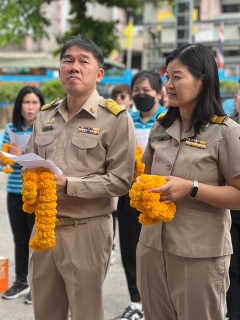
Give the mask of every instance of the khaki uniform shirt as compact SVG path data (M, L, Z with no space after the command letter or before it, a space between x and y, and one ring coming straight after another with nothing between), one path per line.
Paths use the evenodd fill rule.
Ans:
M193 129L187 132L180 133L180 121L176 120L170 128L166 129L161 126L159 122L156 122L150 133L149 141L142 160L148 165L152 167L152 175L171 175L190 180L197 180L201 183L216 186L222 186L226 185L226 181L240 175L240 126L234 121L228 118L222 124L210 123L201 127L200 134L194 135ZM160 250L165 250L180 256L191 257L210 257L228 255L232 253L232 249L230 233L231 218L229 210L221 209L188 197L184 197L175 202L177 209L174 219L170 222L166 223L159 223L154 226L143 226L140 238L140 242L150 247ZM190 146L185 144L186 138L190 137L199 140L206 141L207 145L206 149Z
M67 194L58 193L57 217L85 218L102 215L113 212L115 209L113 201L113 197L117 197L127 193L131 185L135 161L136 139L134 127L132 120L127 112L123 112L117 116L110 112L105 105L105 101L95 90L82 107L69 121L66 106L66 97L61 101L56 103L50 108L44 111L39 112L26 152L33 152L45 159L52 159L56 165L61 169L68 180ZM85 126L100 129L100 134L96 135L79 131L79 126Z

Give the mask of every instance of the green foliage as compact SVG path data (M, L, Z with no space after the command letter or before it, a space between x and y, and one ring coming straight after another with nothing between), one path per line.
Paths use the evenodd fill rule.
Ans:
M6 82L0 84L0 102L14 103L18 93L24 86L22 83L16 82Z
M220 84L220 90L224 92L237 92L239 86L238 82L232 81L221 81Z
M1 0L0 3L0 31L1 29L0 46L3 47L13 42L15 42L20 45L23 41L25 36L29 35L35 40L43 38L48 36L45 30L45 27L50 25L50 22L44 17L44 13L41 9L41 5L44 3L50 3L51 0Z
M120 49L119 45L118 38L116 31L116 25L119 21L110 22L95 20L91 17L86 17L86 13L87 9L85 0L71 0L71 9L70 14L74 16L74 18L70 20L71 28L70 32L65 33L64 37L58 37L57 39L60 45L67 39L72 36L83 35L89 38L95 42L99 46L103 52L104 56L109 56L113 49ZM126 9L135 9L143 5L137 0L102 0L94 1L96 0L91 0L91 2L95 2L106 5L109 7L115 6Z
M23 41L25 36L30 35L35 41L44 37L48 38L48 34L46 32L46 27L51 25L51 21L45 18L45 12L43 12L41 5L45 3L50 4L53 0L0 0L0 31L1 29L0 46L4 47L14 41L20 45ZM70 0L71 4L71 14L74 18L70 19L71 30L62 37L57 39L60 45L63 41L71 36L82 34L91 39L100 46L106 56L110 54L113 49L119 49L118 36L117 38L115 27L118 21L110 22L95 20L90 17L86 17L86 0ZM141 1L135 0L88 0L91 2L96 2L111 7L115 6L130 10L134 10L142 6Z
M57 98L62 99L65 95L66 94L65 90L62 86L61 82L57 79L46 82L42 85L41 90L46 101L49 102Z

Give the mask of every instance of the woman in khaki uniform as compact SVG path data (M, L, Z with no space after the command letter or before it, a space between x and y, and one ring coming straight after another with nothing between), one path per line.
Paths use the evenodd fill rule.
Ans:
M154 226L143 226L137 250L137 268L138 286L142 300L146 320L224 320L224 311L226 292L229 286L229 279L228 272L232 247L230 233L231 218L229 209L240 209L240 126L231 119L226 117L221 105L219 86L218 72L214 56L208 48L200 44L188 44L178 48L169 55L166 61L166 86L169 102L169 108L166 115L159 116L150 133L149 140L143 159L146 165L146 174L164 175L168 181L164 186L151 190L153 192L162 192L161 200L167 203L174 201L177 207L177 211L173 220L167 223L159 223Z

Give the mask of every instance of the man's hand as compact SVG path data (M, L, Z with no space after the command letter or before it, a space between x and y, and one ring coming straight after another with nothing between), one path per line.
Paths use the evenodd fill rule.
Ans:
M56 180L57 189L57 193L61 192L62 193L66 193L67 191L67 179L64 175L58 174L54 174L55 182Z

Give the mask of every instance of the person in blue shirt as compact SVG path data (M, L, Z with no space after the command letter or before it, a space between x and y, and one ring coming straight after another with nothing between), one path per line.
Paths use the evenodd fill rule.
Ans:
M130 201L129 194L119 197L117 211L119 230L120 247L123 266L126 276L128 288L131 300L130 306L124 311L122 316L118 319L127 320L144 319L144 315L139 292L137 288L136 279L136 250L141 228L138 218L140 213L134 208L130 206ZM157 115L160 113L165 113L167 110L160 105L159 102L162 97L162 80L158 72L148 70L144 70L134 75L131 83L132 95L137 111L130 113L132 117L134 124L136 130L141 129L151 129L156 120Z
M29 241L35 220L35 215L24 212L22 208L23 204L21 191L22 189L21 166L16 163L13 167L13 172L9 174L6 187L7 195L7 208L12 231L15 250L15 280L13 284L2 296L3 299L12 300L24 294L28 294L24 302L30 304L32 303L27 277L28 276ZM19 92L15 101L12 118L12 122L6 125L3 136L2 146L7 143L10 144L9 153L18 156L22 155L24 151L18 146L11 143L9 132L10 131L16 134L27 134L31 135L33 124L41 107L45 104L44 98L40 90L34 86L24 86ZM4 164L0 156L0 164L4 166Z

